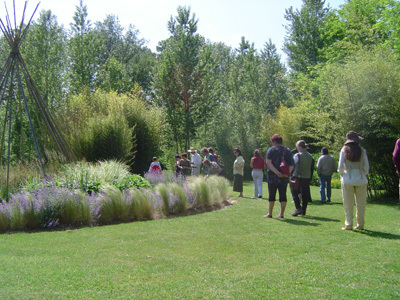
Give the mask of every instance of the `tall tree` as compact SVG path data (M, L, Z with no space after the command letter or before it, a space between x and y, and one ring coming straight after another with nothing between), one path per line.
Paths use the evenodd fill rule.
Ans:
M320 56L319 51L323 48L324 42L322 38L325 26L325 22L329 12L329 7L325 7L325 0L303 0L303 4L300 10L295 10L291 7L285 11L285 18L289 23L286 27L286 34L284 45L284 51L288 56L288 62L289 66L294 72L309 73L309 68L318 64L324 58Z
M201 48L204 43L203 38L197 33L197 27L198 21L188 8L179 6L177 10L178 14L175 18L171 17L168 23L168 29L171 35L168 39L161 42L158 49L160 52L154 74L154 88L157 102L165 109L168 122L171 128L174 145L177 151L190 148L190 142L195 136L196 130L206 119L207 111L209 111L209 104L201 93L202 75L200 60L200 54Z
M32 77L41 95L49 108L57 108L64 99L67 84L66 79L66 69L67 65L66 48L66 33L63 27L59 26L56 18L49 9L48 11L42 11L37 21L32 23L26 39L23 44L22 54L29 69Z
M265 43L264 48L261 52L261 59L260 72L261 82L262 88L264 92L263 112L266 113L273 114L275 110L279 107L281 103L287 105L288 100L287 89L286 69L284 65L281 61L281 58L277 51L275 44L272 43L271 39Z
M108 90L114 90L120 93L127 92L135 88L135 84L138 84L146 91L150 90L150 74L155 62L155 57L145 45L145 41L139 38L139 31L131 24L126 33L116 16L108 15L103 22L97 22L94 30L98 45L100 45L98 61L99 67L95 80L96 86Z
M69 43L70 76L71 81L70 91L74 93L78 93L85 87L94 90L94 80L98 64L97 60L99 56L99 47L101 46L96 43L96 39L93 31L91 27L91 23L88 18L87 6L83 4L83 0L80 0L79 6L76 6L76 10L73 17L74 22L70 24L71 28Z

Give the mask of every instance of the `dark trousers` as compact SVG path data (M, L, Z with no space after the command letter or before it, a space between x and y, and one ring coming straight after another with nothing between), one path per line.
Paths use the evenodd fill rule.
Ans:
M310 179L308 178L299 178L299 188L295 190L291 190L292 195L295 205L296 209L299 210L301 209L304 215L306 212L308 202L311 202L310 185ZM299 194L301 194L302 199L302 203L300 205L300 201Z
M276 184L272 183L268 183L269 199L267 200L272 201L276 201L276 193L278 190L279 194L279 202L287 202L286 189L287 191L287 181L285 178L285 181L282 180Z

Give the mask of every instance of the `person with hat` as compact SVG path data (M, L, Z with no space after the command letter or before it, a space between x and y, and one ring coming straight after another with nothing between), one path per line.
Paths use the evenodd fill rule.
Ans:
M200 170L202 162L201 159L200 155L199 155L194 147L191 147L188 151L191 155L191 161L192 171L192 175L197 176L201 175L200 174Z
M296 144L296 146L298 153L294 155L294 162L295 164L293 174L292 176L297 179L299 183L297 187L291 189L292 196L295 204L296 209L291 216L306 215L306 209L307 211L308 202L311 202L310 184L311 180L311 168L314 160L310 153L307 150L308 146L304 140L299 140ZM302 200L300 204L300 199L299 194L301 195Z
M356 211L357 225L354 229L363 230L365 221L365 213L367 193L367 184L368 182L367 175L369 171L369 164L366 151L364 148L360 147L359 143L363 138L362 136L354 131L349 131L346 135L346 141L340 153L338 169L341 178L342 188L343 205L345 214L345 226L342 230L353 230L353 220L354 202L356 203Z

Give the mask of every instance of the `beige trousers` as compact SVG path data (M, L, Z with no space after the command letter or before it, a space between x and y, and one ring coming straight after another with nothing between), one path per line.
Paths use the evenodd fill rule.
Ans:
M347 185L342 183L342 189L343 203L345 214L345 224L346 228L352 228L353 224L354 201L356 204L356 212L357 226L364 227L365 210L366 206L367 190L367 184L358 186Z

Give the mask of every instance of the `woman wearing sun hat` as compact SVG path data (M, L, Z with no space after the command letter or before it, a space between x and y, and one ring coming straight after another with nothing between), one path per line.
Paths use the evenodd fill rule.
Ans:
M363 230L367 195L367 184L368 182L367 175L369 171L369 164L365 148L360 147L359 143L363 138L361 135L353 131L349 131L346 136L346 141L342 149L340 154L338 170L341 180L343 203L345 214L345 226L342 230L353 230L353 220L354 202L356 203L356 211L357 225L354 229Z

